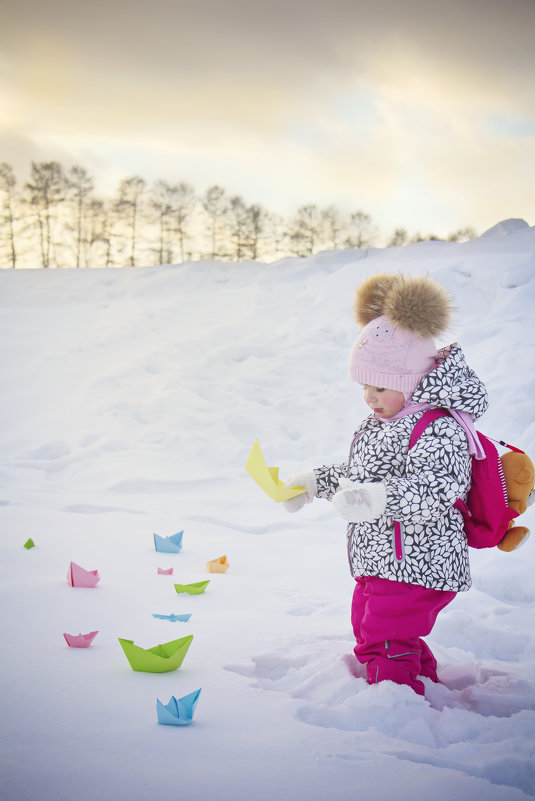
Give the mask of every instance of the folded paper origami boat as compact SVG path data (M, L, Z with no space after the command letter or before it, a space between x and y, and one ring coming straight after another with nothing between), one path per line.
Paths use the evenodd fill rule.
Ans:
M166 537L162 537L157 534L153 534L155 548L157 552L172 553L178 553L182 547L183 530L173 535Z
M192 722L201 689L199 689L177 700L173 695L168 704L164 705L157 699L156 703L158 720L159 724L180 726L189 724Z
M93 631L87 634L71 635L72 634L62 633L67 643L70 647L81 648L85 648L89 647L94 639L98 633L98 631Z
M193 634L189 636L162 644L146 649L137 646L130 640L119 638L119 642L133 670L137 671L159 673L172 671L179 668L193 639Z
M226 554L216 559L211 560L206 564L208 572L217 573L225 573L230 566L227 559Z
M173 613L168 615L158 614L153 613L153 617L159 619L167 620L171 622L175 622L179 621L182 622L186 622L191 618L191 613L179 614L175 614Z
M32 538L30 538L24 543L23 547L28 550L36 546Z
M158 567L157 571L158 575L173 575L173 567L169 568L170 569L165 569Z
M98 570L88 571L73 562L70 562L67 574L67 580L71 587L80 587L91 588L95 587L100 580Z
M193 595L198 594L202 594L205 590L207 586L210 582L210 580L206 580L200 582L188 584L175 584L175 589L177 593L185 593Z

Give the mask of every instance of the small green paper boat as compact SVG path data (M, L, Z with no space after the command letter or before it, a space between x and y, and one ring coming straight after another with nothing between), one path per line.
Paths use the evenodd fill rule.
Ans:
M202 594L211 580L206 580L200 582L188 584L175 584L175 589L177 593L187 593L193 595L198 594Z
M160 673L174 671L180 667L193 639L192 635L146 649L136 646L133 641L119 638L119 642L133 670L144 672Z

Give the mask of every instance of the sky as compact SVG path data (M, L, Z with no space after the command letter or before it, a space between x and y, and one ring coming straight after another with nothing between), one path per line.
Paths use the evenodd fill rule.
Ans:
M91 0L0 0L0 160L12 164L21 182L27 180L31 161L59 160L64 166L83 165L94 177L101 195L114 192L121 178L138 174L147 181L190 182L200 194L214 184L285 217L307 203L369 213L385 236L397 227L442 236L467 225L481 233L502 219L518 216L535 225L535 0L329 0L195 0Z

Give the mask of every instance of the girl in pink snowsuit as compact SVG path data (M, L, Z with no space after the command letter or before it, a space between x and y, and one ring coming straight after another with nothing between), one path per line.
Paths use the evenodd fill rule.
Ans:
M326 466L292 477L285 485L305 487L306 492L284 503L288 511L296 511L316 497L328 499L347 522L348 558L356 582L351 613L357 659L366 666L369 684L387 679L410 686L419 694L424 695L422 676L438 682L436 660L422 637L430 633L438 614L458 593L471 587L467 541L460 512L453 505L458 498L465 501L470 487L472 455L482 459L483 453L472 423L488 408L485 386L468 366L457 343L437 352L433 339L447 328L450 314L450 300L442 287L426 277L406 278L400 275L375 275L356 290L355 315L362 328L350 355L350 377L364 387L364 396L373 413L364 420L353 437L347 462ZM434 408L447 409L451 415L432 420L414 446L409 449L410 434L425 410Z

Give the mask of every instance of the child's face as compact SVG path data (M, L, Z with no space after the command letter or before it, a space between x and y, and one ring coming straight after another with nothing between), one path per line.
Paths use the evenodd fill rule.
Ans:
M394 390L363 385L365 403L379 416L385 418L390 418L397 414L405 406L405 398L402 392Z

